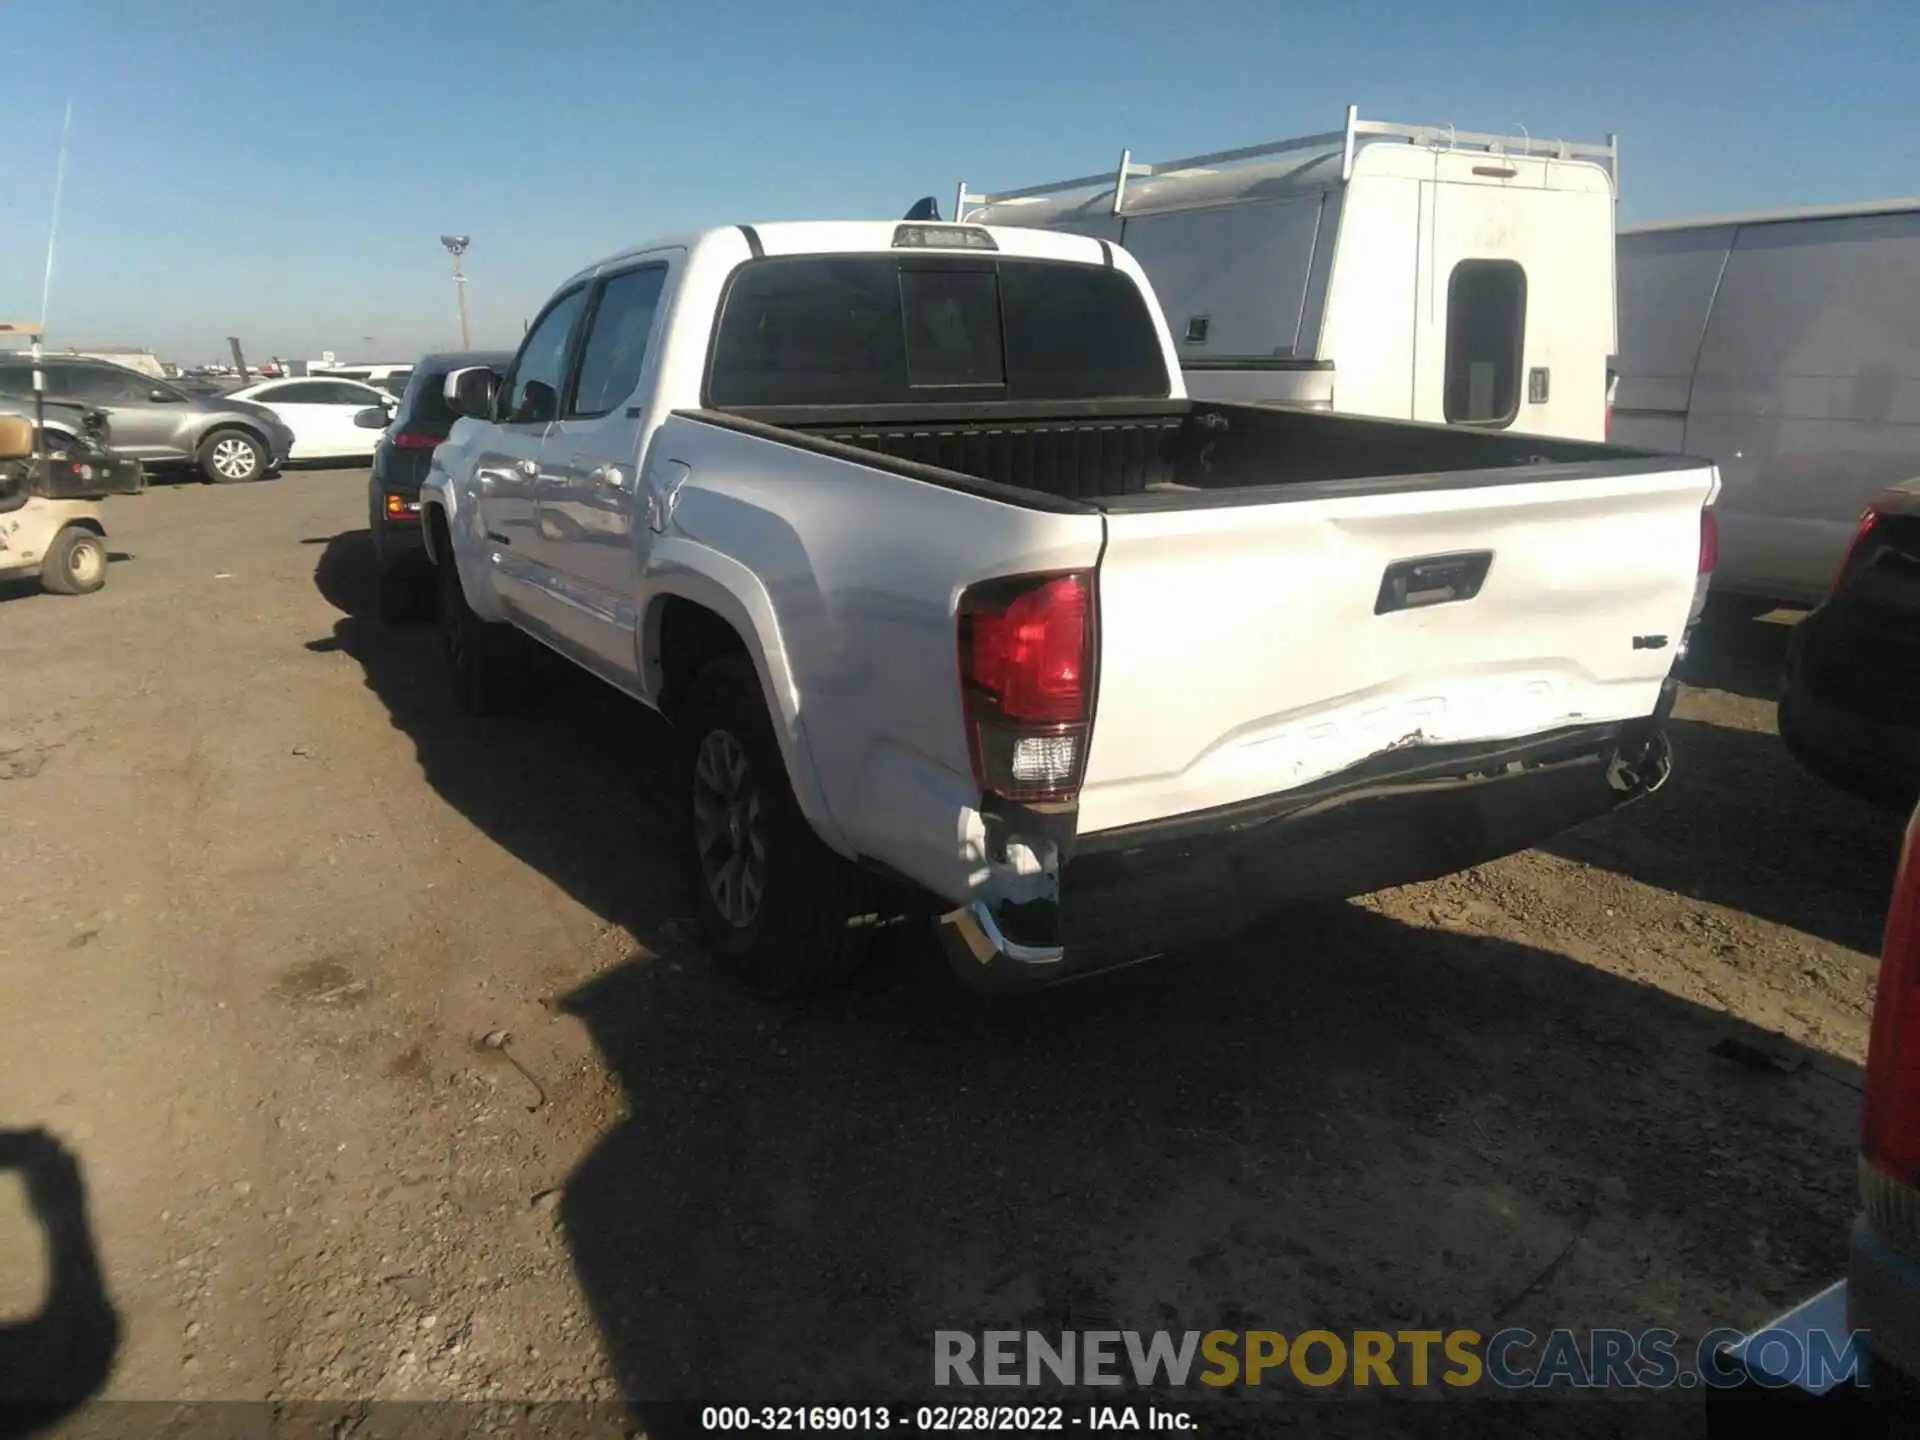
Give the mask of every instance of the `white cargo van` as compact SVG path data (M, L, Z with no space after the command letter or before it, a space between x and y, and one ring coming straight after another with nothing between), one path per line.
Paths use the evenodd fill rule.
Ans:
M1134 163L1128 150L1112 171L984 196L958 187L956 220L1063 230L1122 244L1145 268L1172 326L1190 392L1198 398L1287 403L1368 416L1452 423L1579 439L1604 439L1615 329L1613 252L1618 143L1572 144L1361 120L1351 106L1342 130L1150 165Z
M1624 443L1697 454L1717 461L1725 484L1719 504L1720 550L1715 592L1765 601L1815 602L1826 595L1865 507L1883 488L1920 473L1920 198L1625 226L1618 241L1621 345L1615 436Z

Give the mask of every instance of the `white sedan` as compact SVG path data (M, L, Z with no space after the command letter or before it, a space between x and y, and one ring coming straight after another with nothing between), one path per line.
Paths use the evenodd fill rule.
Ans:
M334 378L311 377L267 381L233 391L228 398L246 400L274 411L292 431L294 438L289 459L296 460L372 456L383 431L357 425L354 417L371 408L381 408L390 417L397 403L393 396L364 383Z

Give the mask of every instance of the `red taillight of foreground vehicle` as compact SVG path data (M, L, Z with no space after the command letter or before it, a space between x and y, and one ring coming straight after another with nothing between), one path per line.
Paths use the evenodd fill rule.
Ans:
M959 664L965 724L974 776L984 790L1018 801L1063 801L1076 796L1084 773L1092 707L1096 638L1093 576L1089 571L1049 575L1012 577L977 584L964 592L959 605Z
M1875 535L1883 518L1877 508L1869 507L1862 515L1841 565L1836 573L1835 584L1836 588L1868 553L1869 542Z
M1705 576L1711 575L1717 567L1719 537L1716 516L1712 506L1706 506L1701 510L1698 562L1698 575Z
M404 431L395 434L392 438L394 444L401 448L434 448L444 440L445 436L426 433Z
M1886 926L1867 1060L1862 1137L1862 1157L1882 1174L1904 1185L1920 1187L1920 810L1908 827Z

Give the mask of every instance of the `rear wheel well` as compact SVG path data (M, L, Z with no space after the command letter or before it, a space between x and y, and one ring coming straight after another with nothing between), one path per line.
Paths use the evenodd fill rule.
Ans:
M437 504L429 503L423 507L423 519L427 542L426 548L429 561L437 567L451 559L450 532L443 507Z
M258 445L271 461L272 448L263 432L247 422L222 419L202 432L194 447L196 453L217 435L226 432L237 432L244 435Z
M655 653L659 676L658 707L669 720L675 719L697 676L714 661L729 656L749 656L748 646L734 626L718 613L698 603L679 597L669 597L663 604L658 620Z

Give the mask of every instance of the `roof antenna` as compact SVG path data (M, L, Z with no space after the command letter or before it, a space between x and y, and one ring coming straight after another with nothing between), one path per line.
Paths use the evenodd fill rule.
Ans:
M938 202L935 196L926 196L916 203L903 218L907 222L937 222L941 220Z

